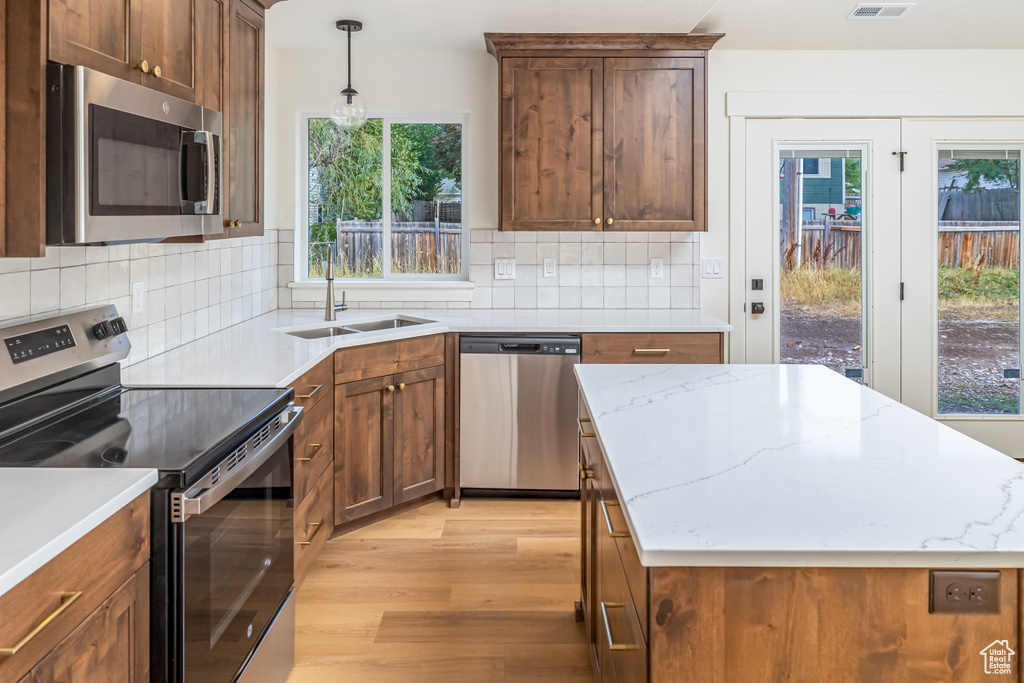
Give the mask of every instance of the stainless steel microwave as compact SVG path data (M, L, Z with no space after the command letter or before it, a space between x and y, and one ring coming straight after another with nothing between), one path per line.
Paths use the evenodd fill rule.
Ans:
M221 143L222 113L87 68L50 63L47 68L47 243L52 245L97 244L156 241L172 237L216 234L223 232Z

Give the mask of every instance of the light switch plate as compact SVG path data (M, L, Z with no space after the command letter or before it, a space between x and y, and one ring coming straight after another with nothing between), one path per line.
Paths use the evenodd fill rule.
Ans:
M494 280L504 280L515 279L515 259L494 259Z
M144 306L145 282L136 282L132 284L131 292L132 310L133 315L144 313Z
M556 259L552 257L546 257L543 261L543 278L552 278L556 277Z
M703 258L701 274L702 279L723 279L723 262L722 258Z
M664 264L662 258L652 258L650 261L650 279L662 279L664 276Z

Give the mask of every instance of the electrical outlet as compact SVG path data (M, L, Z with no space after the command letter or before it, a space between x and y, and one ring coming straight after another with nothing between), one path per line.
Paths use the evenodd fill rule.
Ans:
M132 284L131 290L132 312L133 315L144 313L145 301L144 303L145 286L145 282L136 282Z
M504 280L515 279L515 259L494 259L494 280Z
M650 279L662 279L664 276L664 264L662 258L652 258L650 261Z
M1000 572L996 571L930 571L930 613L987 613L998 614L1000 610L999 600Z
M556 259L551 257L546 257L543 261L543 278L552 278L556 277Z
M722 279L723 275L722 258L703 258L701 275L702 279Z

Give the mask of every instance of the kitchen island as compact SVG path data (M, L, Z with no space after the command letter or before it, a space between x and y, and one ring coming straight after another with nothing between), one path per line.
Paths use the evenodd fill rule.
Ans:
M1003 680L1017 680L1016 652L1020 641L1020 567L1024 566L1024 465L937 422L819 366L668 366L581 365L575 368L581 390L582 465L584 481L584 576L582 605L603 680L699 681L703 683L771 681L987 681L993 668L1010 672ZM973 571L979 574L933 575L932 570Z

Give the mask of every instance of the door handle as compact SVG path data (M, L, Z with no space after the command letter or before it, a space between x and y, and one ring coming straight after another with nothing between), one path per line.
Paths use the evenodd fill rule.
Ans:
M763 314L765 311L765 306L763 302L753 302L751 305L751 313L757 315Z

